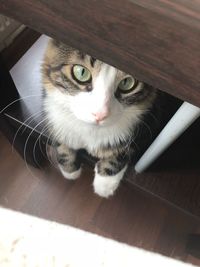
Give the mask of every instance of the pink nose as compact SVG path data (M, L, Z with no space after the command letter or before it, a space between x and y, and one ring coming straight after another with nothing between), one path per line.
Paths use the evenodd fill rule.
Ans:
M104 111L100 112L96 112L91 114L96 118L94 119L98 122L102 121L107 117L108 117L109 112L107 111Z

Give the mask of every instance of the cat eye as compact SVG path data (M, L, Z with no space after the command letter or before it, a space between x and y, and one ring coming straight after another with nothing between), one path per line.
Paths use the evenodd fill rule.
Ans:
M85 67L81 65L74 65L72 68L72 75L75 80L80 83L87 83L91 81L92 75L91 77L91 72Z
M130 92L137 87L138 83L138 81L132 77L130 76L128 77L127 77L122 80L121 81L118 86L118 87L122 93L128 93Z

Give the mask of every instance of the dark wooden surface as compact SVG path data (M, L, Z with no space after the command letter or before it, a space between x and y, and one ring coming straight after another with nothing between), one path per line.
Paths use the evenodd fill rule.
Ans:
M199 72L200 66L200 2L196 0L151 0L147 1L133 0L103 0L99 1L89 0L82 1L76 0L59 0L55 1L51 0L28 0L24 1L12 0L0 0L0 12L12 17L41 32L65 42L119 68L152 85L168 92L180 98L188 101L196 105L200 105L200 88L199 90L200 78Z
M25 28L15 39L14 42L13 42L1 52L1 56L3 60L6 65L7 69L11 69L14 65L24 54L37 39L38 39L40 35L41 34L29 28Z
M186 244L186 249L188 252L189 253L194 256L199 258L200 260L200 234L190 234L188 238L187 245Z
M199 232L199 222L191 217L163 203L147 194L144 194L133 187L123 183L115 196L108 200L103 199L95 195L92 188L93 171L85 165L82 176L76 181L66 181L54 167L50 166L42 171L29 166L21 159L15 151L13 153L10 145L0 133L0 205L7 208L69 225L101 235L122 242L151 251L157 252L170 257L200 265L200 260L191 257L186 249L186 245L188 241L189 234Z
M19 98L19 95L18 91L17 91L14 83L8 69L7 68L5 62L4 63L2 59L0 54L0 100L1 98L0 105L0 115L4 110L4 108L12 102Z

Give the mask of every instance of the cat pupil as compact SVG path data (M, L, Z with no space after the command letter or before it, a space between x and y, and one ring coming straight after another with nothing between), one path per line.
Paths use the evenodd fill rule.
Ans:
M81 75L83 76L85 71L83 68L82 71Z

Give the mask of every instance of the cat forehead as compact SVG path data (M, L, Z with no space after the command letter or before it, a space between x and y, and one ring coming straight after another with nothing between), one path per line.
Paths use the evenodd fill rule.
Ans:
M123 77L127 74L114 67L95 58L89 55L85 54L80 54L80 52L75 52L75 54L71 56L73 61L72 64L78 64L82 65L86 67L91 71L93 75L97 76L101 75L100 76L108 77L113 76L117 79Z
M86 66L90 69L92 68L99 71L104 63L101 61L93 57L86 54L84 54L76 50L72 51L68 54L68 58L67 59L69 63L74 64L78 64Z
M111 68L111 66L91 56L73 48L60 42L51 39L47 50L47 55L46 59L51 62L51 65L58 65L62 64L71 65L79 64L84 66L88 68L92 73L95 76L97 76L105 65L110 66ZM127 75L126 73L116 68L116 78L121 78Z
M66 59L67 63L70 64L79 64L84 66L91 70L93 73L98 74L103 71L105 75L105 69L109 70L110 68L115 69L116 76L118 77L127 75L126 73L99 60L87 54L85 54L75 49L68 48L70 49L67 50ZM112 73L108 71L108 74Z

